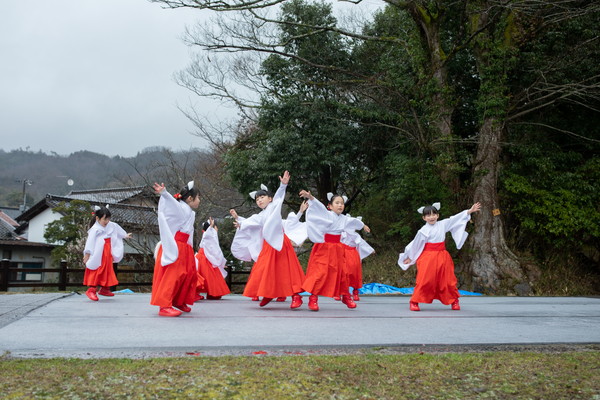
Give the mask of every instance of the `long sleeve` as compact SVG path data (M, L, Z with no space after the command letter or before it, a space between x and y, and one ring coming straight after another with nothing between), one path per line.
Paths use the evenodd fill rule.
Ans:
M105 229L96 222L88 231L88 237L86 241L86 245L84 250L84 254L91 254L87 262L86 261L86 266L88 269L95 270L99 268L101 264L102 260L102 255L104 247Z
M117 223L109 222L107 232L110 232L111 242L111 246L112 254L114 262L119 262L123 259L124 253L124 244L123 239L127 236L127 232L119 225Z
M316 199L309 199L308 202L309 206L306 212L307 232L309 239L314 243L323 243L325 234L327 229L332 223L330 212L325 207L322 203Z
M256 261L262 249L263 238L262 231L262 216L260 214L255 214L248 218L238 217L239 228L236 231L234 238L231 245L231 251L234 257L243 261Z
M444 228L445 232L450 232L452 237L456 244L457 249L462 248L469 234L466 231L466 225L471 218L470 213L469 215L468 210L465 210L460 213L439 222L444 223Z
M418 232L415 238L405 247L404 252L399 255L398 264L403 270L407 270L409 266L414 265L421 254L425 246L428 241L428 237L421 228ZM405 265L404 262L407 258L411 260L411 262Z
M227 262L219 245L218 234L216 230L211 226L204 233L200 244L200 248L204 249L204 253L209 262L211 263L214 268L219 268L224 279L227 275L227 273L224 268Z
M275 194L271 203L266 207L264 211L266 215L262 231L263 237L266 242L277 251L281 251L283 244L284 229L281 215L281 211L287 185L281 184Z
M193 243L193 228L195 216L194 212L188 205L177 200L164 189L160 196L158 207L158 218L160 237L163 251L161 259L161 265L166 266L171 264L177 260L178 256L178 248L175 239L175 232L180 231L189 235L188 243L191 247Z
M300 222L300 218L303 213L295 214L294 212L290 212L287 217L283 222L283 228L285 233L295 246L301 246L306 240L308 236L307 228L306 223Z

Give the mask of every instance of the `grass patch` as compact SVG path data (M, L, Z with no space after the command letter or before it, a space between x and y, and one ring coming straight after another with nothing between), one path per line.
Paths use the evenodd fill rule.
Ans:
M553 353L510 352L384 355L377 354L333 356L233 357L207 357L137 360L121 359L83 360L77 359L0 359L0 391L3 399L68 399L91 398L134 399L405 399L600 399L600 353L596 351Z

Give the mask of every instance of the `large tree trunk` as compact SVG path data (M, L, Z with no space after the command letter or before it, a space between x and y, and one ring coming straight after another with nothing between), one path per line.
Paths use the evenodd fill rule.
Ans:
M481 128L473 174L475 178L473 195L475 200L482 203L482 211L471 216L475 226L465 246L466 254L462 263L463 270L461 275L467 279L466 285L477 291L492 294L504 294L509 293L528 294L530 290L518 260L514 253L509 249L505 240L501 210L497 189L501 148L500 143L503 130L502 123L496 118L491 117L484 119Z
M450 93L450 85L448 81L448 73L445 62L445 56L440 35L440 26L444 17L444 13L441 9L431 13L424 4L417 1L410 1L404 5L419 29L422 44L425 49L428 60L427 64L423 66L426 73L436 83L437 91L432 95L431 102L430 120L436 140L440 146L430 150L439 157L437 165L440 177L443 183L450 188L453 193L458 193L460 189L460 182L457 173L455 150L452 141L452 115L455 109L454 102ZM421 145L430 147L430 141Z

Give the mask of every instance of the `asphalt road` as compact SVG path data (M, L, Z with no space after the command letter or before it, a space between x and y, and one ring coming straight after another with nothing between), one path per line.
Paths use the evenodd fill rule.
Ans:
M68 357L89 358L124 357L131 358L228 355L339 354L354 352L461 351L507 349L561 349L575 347L600 351L600 298L572 297L461 297L461 311L454 311L438 302L421 305L421 312L411 312L408 308L409 296L363 296L356 309L347 309L342 303L326 298L320 298L320 312L308 311L306 303L298 310L289 310L290 298L284 303L273 302L263 308L241 295L229 295L218 301L202 301L195 304L191 313L175 318L158 317L158 308L149 304L150 294L118 294L113 298L101 297L99 302L92 302L83 295L59 293L55 294L0 294L0 351L5 357L28 358Z

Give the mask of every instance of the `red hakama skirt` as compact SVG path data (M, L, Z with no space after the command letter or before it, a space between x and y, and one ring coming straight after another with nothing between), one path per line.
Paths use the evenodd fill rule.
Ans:
M416 285L412 296L411 301L418 303L432 303L434 299L437 299L446 305L450 305L460 297L457 287L457 279L454 272L454 264L450 255L445 248L445 242L439 243L427 243L422 253L416 263L417 268Z
M198 293L204 292L211 296L217 297L226 295L230 293L229 287L227 285L219 268L214 268L205 255L204 249L200 249L195 257L198 261L198 284L196 289Z
M304 290L314 295L329 297L348 295L348 274L345 265L345 251L344 246L340 241L340 235L335 235L325 234L325 243L315 243L311 252L307 268L306 277L303 287Z
M285 297L301 292L304 279L304 273L298 259L290 240L285 234L281 251L276 250L265 241L257 260L253 266L243 293L244 296L251 297L257 296L270 298Z
M348 285L354 289L362 288L363 284L362 275L362 262L357 248L352 246L344 245L345 253L345 262L346 268L348 275Z
M109 287L118 285L118 281L114 271L111 245L111 241L110 237L105 239L100 267L96 270L92 270L88 268L85 268L83 285L94 287L96 286Z
M155 263L152 289L151 304L161 307L167 307L185 305L193 305L195 298L198 280L195 263L194 252L191 246L187 243L189 235L178 231L175 235L175 239L178 247L178 259L173 263L166 266L161 266L162 246L159 247Z

